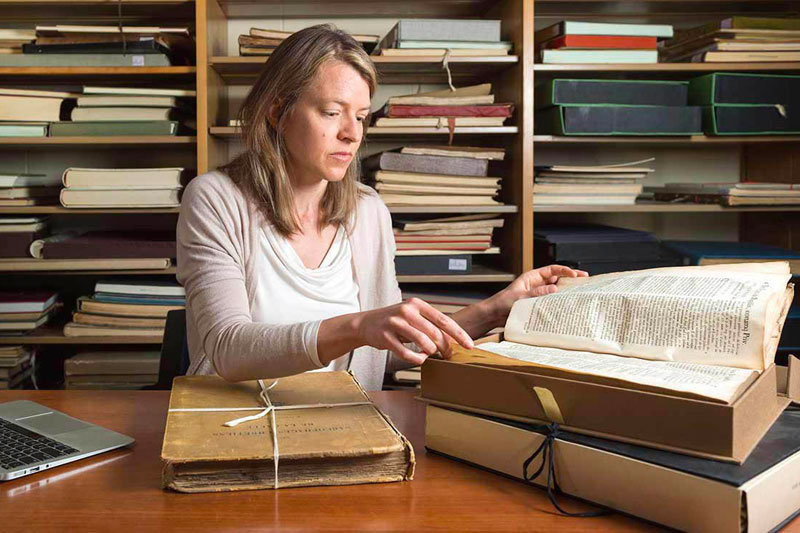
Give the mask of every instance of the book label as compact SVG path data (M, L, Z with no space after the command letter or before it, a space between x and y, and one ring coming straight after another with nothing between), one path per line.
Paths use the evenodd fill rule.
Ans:
M467 271L467 260L463 259L455 258L451 258L453 259L449 259L448 270L459 271Z

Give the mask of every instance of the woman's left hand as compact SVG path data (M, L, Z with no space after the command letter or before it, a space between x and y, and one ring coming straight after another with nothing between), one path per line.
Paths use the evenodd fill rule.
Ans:
M553 293L557 291L556 283L559 277L584 277L589 276L587 272L560 265L549 265L523 273L504 289L484 301L490 310L490 314L494 319L495 325L500 326L504 325L513 304L519 299L535 297Z

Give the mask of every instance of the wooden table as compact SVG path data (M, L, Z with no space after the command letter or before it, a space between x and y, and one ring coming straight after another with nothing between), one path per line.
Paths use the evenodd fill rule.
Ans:
M631 531L654 530L658 527L637 519L615 514L598 518L569 518L557 514L541 489L428 453L424 450L424 405L407 392L378 392L369 394L411 441L418 457L415 478L410 482L333 487L318 487L185 495L160 489L160 455L169 393L160 391L5 391L0 394L0 402L29 399L136 438L134 447L109 453L8 482L0 482L0 507L4 515L0 530L77 529L87 531L111 530L115 531L201 529L369 530L513 530L517 531L584 530ZM570 510L589 510L589 506L562 495L563 506ZM797 521L789 529L799 530Z

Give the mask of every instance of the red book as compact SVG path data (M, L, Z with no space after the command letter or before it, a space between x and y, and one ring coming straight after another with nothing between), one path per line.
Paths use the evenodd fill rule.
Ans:
M510 117L513 110L513 104L466 105L439 105L435 106L423 105L406 105L388 104L380 111L378 116L382 116L394 118L431 117Z
M536 49L556 49L565 48L588 49L657 49L657 37L623 36L601 35L563 35L543 42Z
M24 291L12 291L0 292L0 313L40 312L45 310L56 302L58 296L57 292L41 290L28 290Z

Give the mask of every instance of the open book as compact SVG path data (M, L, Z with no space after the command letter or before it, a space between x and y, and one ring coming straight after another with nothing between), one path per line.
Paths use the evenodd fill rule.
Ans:
M608 274L584 278L561 278L558 293L516 302L506 322L504 342L482 344L479 349L504 356L491 364L533 365L568 373L600 378L600 382L610 384L618 381L640 388L731 404L766 369L772 365L784 321L793 297L788 264L783 262L692 267L674 267ZM462 353L458 360L471 357Z

